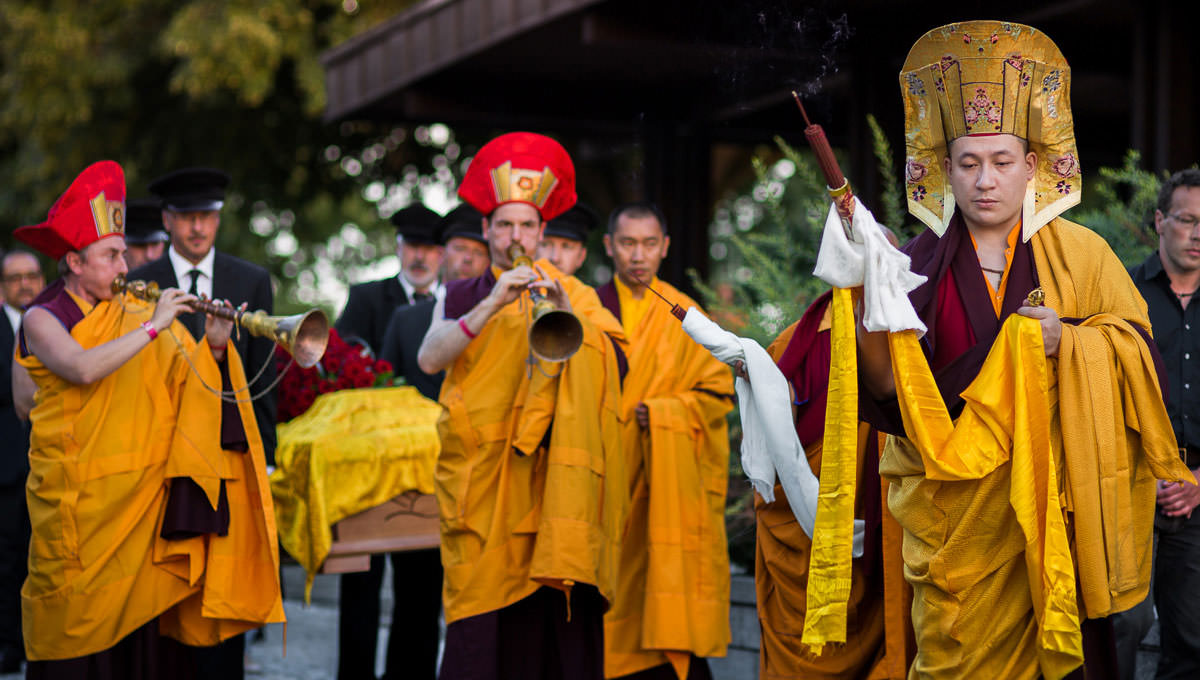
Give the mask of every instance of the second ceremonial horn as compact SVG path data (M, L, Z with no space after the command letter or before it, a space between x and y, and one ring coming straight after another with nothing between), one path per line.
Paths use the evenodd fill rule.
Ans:
M574 314L559 309L543 295L531 289L530 293L533 304L530 327L528 332L530 348L534 355L543 360L551 362L559 362L566 361L578 351L583 342L583 327ZM533 263L520 244L514 243L507 249L514 268L523 265L532 267Z

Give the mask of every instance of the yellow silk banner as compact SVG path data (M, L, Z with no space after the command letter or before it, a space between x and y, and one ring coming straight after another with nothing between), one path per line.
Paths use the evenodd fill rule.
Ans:
M1005 323L978 376L962 395L967 404L957 422L951 421L914 331L889 335L899 405L909 439L921 455L927 478L946 481L980 479L1011 459L1009 500L1024 535L1026 568L1038 629L1038 663L1046 678L1059 679L1083 663L1083 655L1074 566L1059 496L1059 484L1050 444L1048 378L1040 324L1037 320L1012 314Z
M858 440L858 419L848 415L857 413L858 401L857 351L852 293L850 289L835 288L832 296L831 360L818 503L810 561L805 624L802 640L814 654L819 654L826 642L845 643L847 604L850 595Z

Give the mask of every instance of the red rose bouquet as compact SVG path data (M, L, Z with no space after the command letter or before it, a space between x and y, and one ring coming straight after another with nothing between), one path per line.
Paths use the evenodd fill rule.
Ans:
M335 330L331 328L328 346L322 358L315 366L305 369L292 362L290 356L281 348L277 347L275 357L277 371L284 372L278 386L278 403L277 414L278 422L286 422L304 413L320 394L346 389L372 387L386 387L396 383L393 368L389 362L372 358L368 350L359 345L346 343Z

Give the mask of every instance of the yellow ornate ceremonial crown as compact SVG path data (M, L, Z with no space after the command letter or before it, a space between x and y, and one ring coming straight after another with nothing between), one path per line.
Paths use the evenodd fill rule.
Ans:
M971 21L943 26L926 33L912 47L899 76L905 108L907 158L905 172L909 211L941 236L956 210L953 194L943 166L949 143L960 136L986 134L1012 134L1025 139L1038 158L1036 173L1025 194L1022 238L1027 241L1043 225L1080 201L1082 184L1069 98L1070 70L1060 50L1044 33L1026 25L997 21Z
M547 165L540 171L521 168L513 168L511 160L491 170L491 174L496 203L501 204L513 201L528 202L541 210L558 182L552 170Z
M93 218L96 228L97 236L102 237L112 234L123 234L125 225L124 219L125 205L124 201L111 201L106 199L105 193L101 192L90 201Z

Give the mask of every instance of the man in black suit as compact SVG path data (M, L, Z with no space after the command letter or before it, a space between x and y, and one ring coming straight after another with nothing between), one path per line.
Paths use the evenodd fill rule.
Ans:
M0 288L3 292L4 319L0 319L0 448L0 673L17 673L24 658L20 597L20 591L26 577L30 529L25 492L25 485L29 470L28 457L29 424L26 415L15 412L12 396L12 368L15 337L20 325L24 307L30 303L45 285L39 262L31 252L16 249L0 259Z
M339 334L347 340L356 338L364 342L378 355L387 325L395 308L420 300L440 298L444 289L438 278L444 251L433 235L442 217L419 203L398 211L391 216L391 223L397 227L397 254L401 263L401 271L397 276L351 286L346 306L334 326Z
M431 322L435 300L427 300L398 308L392 313L378 356L392 364L397 376L403 377L406 383L415 387L426 398L437 400L444 374L430 375L421 371L416 362L417 351ZM445 247L443 282L482 276L491 261L486 240L482 233L482 215L468 205L462 204L443 217L437 229L437 240Z
M269 273L261 267L214 249L226 189L231 177L222 171L204 168L186 168L169 173L150 182L149 191L162 201L162 221L171 237L166 255L131 272L128 278L157 282L160 287L179 288L189 293L227 301L236 307L245 302L251 310L273 311L273 295ZM255 395L273 382L276 374L273 360L274 342L241 332L230 338L242 359L250 389L238 398ZM239 634L214 648L197 650L197 677L203 680L237 680L244 676L244 636ZM276 400L273 390L253 402L254 410L268 465L273 465L276 442ZM178 317L197 340L204 335L204 314L188 313ZM262 374L257 381L252 381L261 369Z

